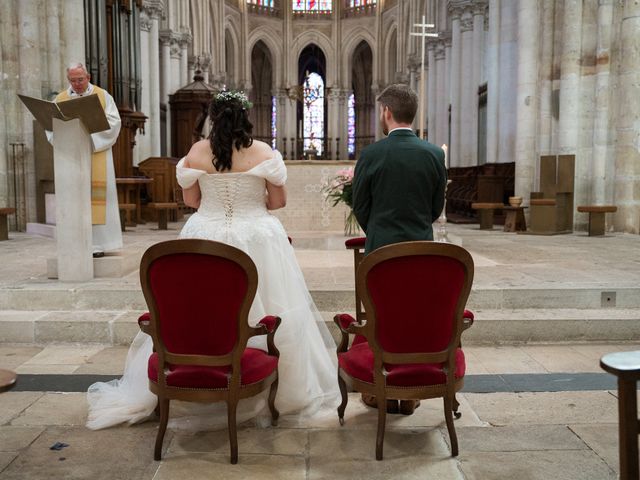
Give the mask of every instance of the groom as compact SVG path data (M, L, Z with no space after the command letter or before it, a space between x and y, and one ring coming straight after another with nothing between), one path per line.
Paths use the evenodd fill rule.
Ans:
M408 85L395 84L386 88L377 99L380 104L380 121L383 133L388 137L364 148L356 165L353 182L353 211L359 223L366 234L365 255L382 246L406 241L433 240L432 224L440 215L443 209L447 174L444 161L444 150L418 138L411 128L418 106L418 97ZM420 401L404 400L400 403L400 413L411 414ZM398 411L397 401L391 399L386 407L390 413ZM362 398L369 406L375 406L375 398Z

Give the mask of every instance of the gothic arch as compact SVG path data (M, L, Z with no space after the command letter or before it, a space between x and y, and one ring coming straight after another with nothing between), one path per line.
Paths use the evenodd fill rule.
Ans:
M342 57L341 74L341 83L345 88L350 89L352 81L351 74L351 67L353 64L353 56L355 51L362 41L366 42L371 49L373 58L372 70L374 73L373 83L377 83L377 77L375 73L377 70L377 57L376 50L374 47L376 44L375 40L368 30L363 27L354 30L344 39L341 59Z
M251 120L253 124L253 137L271 144L271 114L272 106L273 76L273 57L268 47L262 40L258 40L251 48L249 56L251 64L251 79L252 87L249 96L253 104L253 108L249 112Z
M320 32L311 30L301 34L293 41L290 60L288 63L292 68L288 68L288 85L297 85L298 81L297 75L298 73L296 68L298 60L303 50L309 45L314 44L321 50L325 57L326 65L337 65L336 58L336 53L333 47L330 39ZM325 81L325 87L332 87L336 86L338 75L337 69L327 69Z
M239 71L240 63L239 58L240 51L236 32L231 24L227 23L225 30L225 67L226 77L225 81L227 85L232 88L239 88L240 73Z
M397 63L398 59L397 26L394 24L386 36L384 47L384 58L383 65L385 65L385 71L383 77L385 85L388 85L395 82L395 76L398 69Z
M251 73L251 53L255 45L260 41L268 48L271 58L273 75L272 84L272 89L282 84L282 75L283 67L282 51L275 39L281 37L281 33L267 26L261 26L252 30L248 38L248 45L246 59L246 71Z

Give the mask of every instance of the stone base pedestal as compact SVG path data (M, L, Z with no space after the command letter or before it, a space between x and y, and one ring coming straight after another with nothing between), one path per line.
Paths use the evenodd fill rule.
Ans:
M93 264L94 278L121 278L133 272L139 268L141 256L141 252L125 252L111 255L107 254L103 257L99 258L93 258ZM58 279L57 258L49 258L47 261L47 279Z

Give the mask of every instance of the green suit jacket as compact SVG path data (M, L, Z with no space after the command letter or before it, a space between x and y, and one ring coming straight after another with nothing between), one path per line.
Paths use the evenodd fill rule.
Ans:
M444 162L444 152L441 148L420 139L411 130L395 130L388 137L366 147L362 152L356 165L353 183L353 212L366 234L365 254L385 245L406 241L425 240L433 240L432 224L440 215L444 206L444 199L447 174Z

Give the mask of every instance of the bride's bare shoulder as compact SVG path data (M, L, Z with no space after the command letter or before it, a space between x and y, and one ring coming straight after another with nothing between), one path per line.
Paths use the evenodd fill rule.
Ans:
M250 146L252 156L257 159L257 163L271 159L274 155L274 151L270 145L262 141L254 140L251 147Z
M191 148L186 157L185 166L188 166L192 168L196 168L211 164L212 157L212 153L209 141L207 140L201 140L194 143Z

